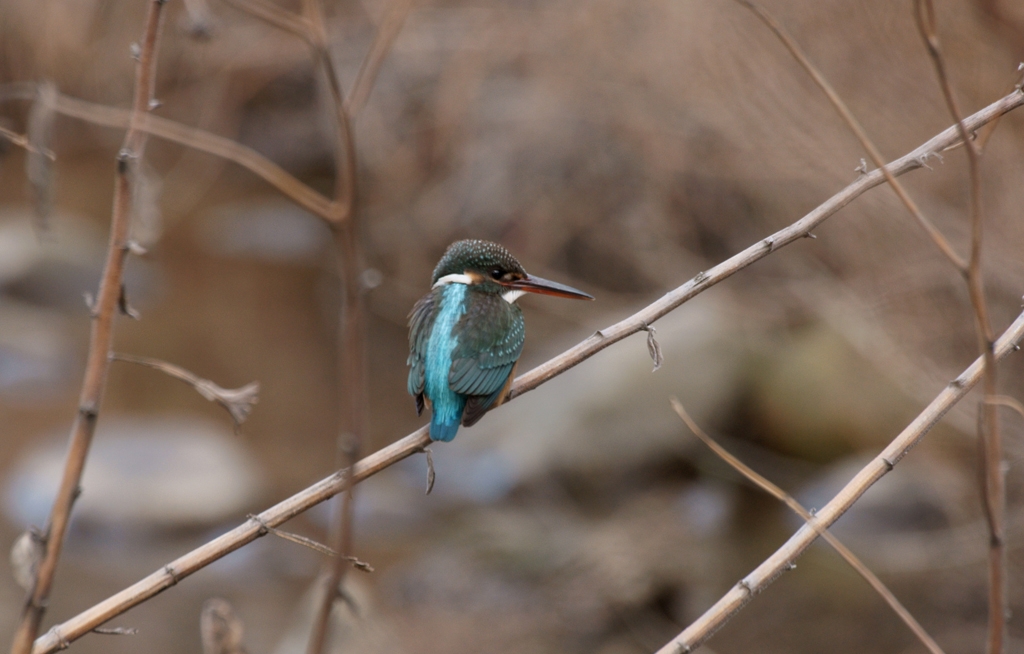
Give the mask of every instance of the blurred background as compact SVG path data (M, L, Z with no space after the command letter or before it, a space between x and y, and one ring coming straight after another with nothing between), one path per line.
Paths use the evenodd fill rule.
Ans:
M340 611L338 652L653 652L786 540L800 522L706 451L669 408L672 395L734 454L812 507L820 507L977 355L972 315L963 282L887 188L869 191L804 239L734 276L656 323L665 365L653 374L642 333L615 345L434 449L436 490L424 497L426 462L416 456L360 485L357 492L356 554L377 570L347 576L358 612ZM487 3L415 0L356 125L362 246L369 268L370 452L421 426L405 390L406 318L446 245L465 236L501 241L533 272L589 291L598 301L584 304L537 297L522 300L529 332L520 370L525 371L808 212L857 177L862 150L803 70L750 12L727 0L503 0ZM115 350L168 360L228 388L260 381L260 401L237 437L227 415L185 385L148 368L115 362L45 624L64 620L335 470L337 418L334 338L339 302L328 228L248 171L214 157L151 138L132 232L150 253L130 259L125 288L142 320L118 319ZM95 291L105 248L120 131L57 114L33 98L44 81L66 96L120 108L131 106L132 44L142 32L146 2L0 0L0 125L55 151L53 166L33 167L22 149L0 142L0 543L47 519L82 378L90 322L83 294ZM834 531L878 573L947 652L983 652L986 617L986 538L977 489L974 393L837 525ZM333 180L332 134L306 44L219 0L170 2L158 66L159 115L240 141L326 194ZM906 153L951 124L907 2L776 0L765 4L792 31L890 159ZM292 543L266 536L110 623L140 629L135 637L89 635L73 645L76 652L200 652L199 613L205 599L223 596L235 606L251 653L304 652L319 555ZM825 546L819 545L715 636L706 652L924 652L870 587ZM994 327L1000 333L1020 311L1024 284L1024 121L1017 111L1002 119L983 156L986 284ZM973 112L1012 90L1024 52L1024 10L1011 0L935 3L952 83L965 112ZM968 188L963 150L953 150L902 179L920 206L961 252L966 252ZM333 55L347 89L389 7L386 0L327 2ZM1021 418L1007 412L1011 608L1022 602ZM10 641L24 591L6 574L0 576L0 641ZM324 541L331 508L322 505L285 528ZM1022 396L1020 355L999 367L1003 393ZM1024 628L1011 620L1011 648L1024 646ZM45 226L33 216L39 200L52 207Z

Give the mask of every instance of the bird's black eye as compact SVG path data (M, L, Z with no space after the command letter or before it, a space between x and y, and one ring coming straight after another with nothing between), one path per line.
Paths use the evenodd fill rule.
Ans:
M490 271L490 274L493 279L497 280L501 279L503 275L503 270L496 268Z

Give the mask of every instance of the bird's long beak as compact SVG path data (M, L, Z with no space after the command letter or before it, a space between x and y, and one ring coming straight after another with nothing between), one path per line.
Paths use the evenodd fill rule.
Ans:
M574 299L579 299L594 300L593 296L569 286L528 274L525 278L508 283L506 286L518 290L534 293Z

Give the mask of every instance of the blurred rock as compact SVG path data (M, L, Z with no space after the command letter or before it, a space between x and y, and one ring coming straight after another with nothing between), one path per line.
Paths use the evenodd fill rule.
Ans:
M322 261L323 252L330 242L330 231L322 220L291 203L280 198L268 201L231 203L212 208L207 217L196 225L196 233L201 245L207 252L220 256L248 258L270 263L315 264Z
M395 640L391 629L375 608L372 594L366 584L356 576L363 573L349 572L343 584L343 596L335 602L331 615L325 652L351 654L365 654L377 652L398 652L403 651ZM294 611L288 629L272 651L276 654L301 654L307 651L314 622L319 610L324 591L326 578L321 576L309 588Z
M527 628L539 642L587 642L631 629L625 623L650 624L656 633L652 642L663 641L678 630L676 623L689 619L721 590L727 555L720 532L702 529L690 521L689 510L679 511L679 494L663 490L627 496L614 511L594 521L566 506L550 502L479 509L460 519L403 563L384 572L381 588L392 607L413 624L437 620L449 625L443 642L425 651L536 651L516 639L517 629ZM732 494L721 496L724 515L731 515ZM493 625L493 630L474 629L473 623Z
M906 425L916 412L910 398L869 361L864 358L841 336L823 324L811 324L795 331L780 346L767 350L753 377L751 416L765 444L783 453L811 460L828 461L849 453L886 443Z
M65 316L54 311L36 308L0 295L0 366L0 395L7 401L22 404L43 403L67 391L70 384L78 381L79 364L69 339Z
M187 417L105 418L101 416L82 482L83 493L76 503L73 518L79 525L102 528L137 528L166 529L210 525L253 509L261 491L260 472L250 456L231 431L226 418L223 426ZM4 493L4 510L15 524L44 525L58 486L66 454L66 436L61 435L27 452L15 465Z

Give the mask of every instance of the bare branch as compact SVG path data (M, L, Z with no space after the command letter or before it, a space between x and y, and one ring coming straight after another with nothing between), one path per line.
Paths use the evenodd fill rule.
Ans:
M1024 404L1011 397L1005 396L995 396L984 398L985 402L1010 408L1023 418L1024 418Z
M45 539L46 551L40 566L37 580L24 608L20 622L12 643L11 654L29 654L38 632L51 590L74 500L77 495L95 427L108 369L115 315L122 286L123 271L128 252L127 243L130 228L131 188L129 158L142 159L147 136L138 127L144 114L150 111L154 90L158 45L165 0L151 0L136 67L135 89L132 114L118 161L109 243L104 270L96 300L85 375L79 399L79 409L73 426L66 460L59 488L51 510Z
M252 519L174 561L134 584L57 626L37 641L33 654L49 654L107 621L177 583L182 579L267 533L265 526L278 526L344 490L348 483L348 469L339 471L259 514L258 519ZM516 379L510 399L532 390L554 377L561 374L609 346L637 332L724 279L800 238L864 192L884 182L882 174L877 169L859 178L803 218L771 236L774 247L769 248L764 241L759 242L670 292L638 312L605 329ZM428 427L424 427L361 460L352 468L351 483L357 483L429 446ZM974 364L943 392L904 433L918 438L930 427L978 381L981 361ZM888 165L895 176L919 168L922 154L939 150L959 140L955 128L949 128L918 148ZM996 117L1024 104L1024 94L1016 91L965 119L969 129L976 129ZM999 342L998 356L1003 356L1024 334L1024 319L1022 315L1007 331ZM776 576L788 562L785 554L778 555L764 565L775 571L766 580ZM814 535L812 530L800 537L787 551L797 554L809 544ZM737 598L731 594L719 603L731 603L714 623L724 622L725 615L739 608L746 600L731 604ZM828 514L833 522L842 511L833 506ZM896 448L911 438L902 436L890 448Z
M382 64L401 29L412 7L413 0L394 0L391 5L387 14L378 29L369 51L363 60L345 105L348 116L354 121L358 116L368 99Z
M319 216L332 216L340 212L336 203L307 186L276 164L254 150L229 139L160 117L149 115L144 118L137 128L151 135L229 160L247 169L266 181L304 208ZM116 108L108 107L61 95L57 101L56 109L58 113L99 125L116 128L126 128L130 119L130 112Z
M317 552L332 557L338 556L337 552L333 549L312 539L290 532L278 529L268 525L263 525L268 532L285 540L304 546ZM346 557L346 559L356 568L364 572L370 573L376 571L371 565L353 556ZM251 514L247 517L258 521L259 517Z
M31 153L40 155L52 161L56 161L56 154L51 150L38 148L31 143L26 135L19 134L0 125L0 136L15 145L22 148Z
M945 387L933 401L877 456L857 473L837 495L822 508L781 547L742 580L692 624L659 650L657 654L672 654L696 649L756 595L763 591L787 569L819 535L841 516L876 482L895 467L899 462L943 416L954 404L963 399L982 377L984 362L980 356L959 376ZM995 356L1001 358L1014 351L1017 343L1024 339L1024 312L1007 329L996 343Z
M242 423L247 419L257 401L260 386L258 381L254 381L242 387L234 389L224 389L210 380L204 379L179 366L157 359L117 353L111 353L110 360L132 363L155 369L190 385L203 397L209 401L219 404L228 411L233 421L236 433Z
M671 405L690 430L719 457L757 486L783 503L799 516L838 552L843 559L865 579L932 654L944 654L938 645L888 588L861 560L829 531L813 522L813 515L791 496L769 480L752 469L722 447L696 424L676 398L671 398Z
M967 263L955 251L942 234L923 214L903 187L886 168L883 157L868 136L865 130L821 72L816 68L785 28L764 8L749 0L735 0L756 14L776 35L802 67L808 72L853 132L870 157L877 168L881 169L887 181L907 209L925 230L939 249L961 273L967 274Z

